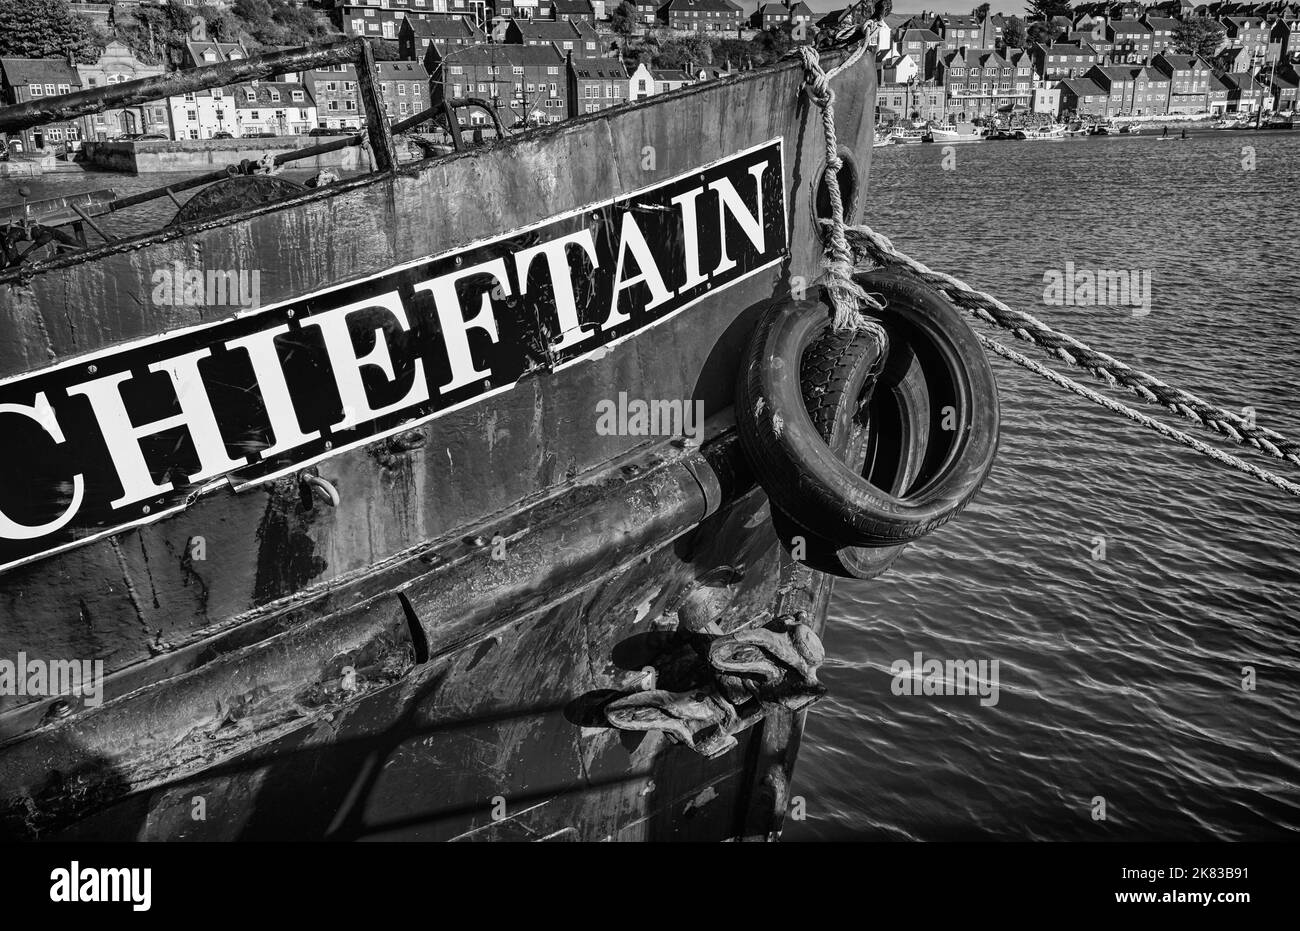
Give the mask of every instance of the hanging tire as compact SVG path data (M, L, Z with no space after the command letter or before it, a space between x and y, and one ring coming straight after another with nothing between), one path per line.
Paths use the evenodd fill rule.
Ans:
M875 341L835 332L827 326L803 354L800 377L804 404L819 436L839 459L873 485L897 493L904 488L924 455L918 432L907 428L911 420L925 417L911 412L917 403L927 402L923 392L917 398L913 384L910 392L879 383L882 366L881 349ZM869 579L888 571L905 546L881 547L837 546L774 506L771 518L779 540L801 563L824 573L846 578ZM882 444L882 434L892 438Z
M873 371L849 376L842 370L825 388L840 395L827 405L842 417L845 397L857 400L856 382L873 384L866 425L867 474L879 481L891 467L896 477L882 489L838 456L813 422L805 402L801 374L806 352L828 327L826 304L788 301L769 308L759 320L742 363L737 396L737 414L742 445L774 508L837 550L845 547L892 548L916 539L951 519L974 497L991 469L998 443L999 412L996 386L988 360L959 311L935 292L907 275L881 270L855 276L860 285L884 299L885 311L876 315L888 335L887 345L868 335L857 337L864 346L860 363ZM874 436L870 427L873 398L878 420ZM887 430L891 410L895 426Z

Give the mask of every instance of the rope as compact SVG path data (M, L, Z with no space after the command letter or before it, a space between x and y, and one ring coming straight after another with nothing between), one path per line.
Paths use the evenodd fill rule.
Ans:
M852 54L829 74L821 68L818 51L809 44L798 48L803 63L809 96L821 110L825 141L826 168L823 182L827 189L831 206L828 240L823 265L824 271L817 281L826 291L834 308L833 329L837 332L863 332L881 328L862 315L861 308L883 309L875 299L865 293L853 280L853 251L847 239L841 190L837 179L841 165L834 113L835 92L830 85L830 79L859 60L870 43L865 36Z
M1295 497L1300 497L1300 485L1279 476L1211 446L1196 438L1106 396L983 335L976 333L985 348L1010 360L1060 386L1225 465L1255 477Z
M826 150L825 181L831 206L831 218L823 221L828 237L825 271L819 281L829 294L834 310L834 330L863 331L880 326L864 317L860 308L884 309L878 300L864 292L852 278L859 255L882 265L902 265L978 318L1007 330L1020 339L1031 342L1071 365L1084 368L1113 386L1125 386L1142 397L1230 438L1255 447L1276 458L1300 465L1300 445L1269 429L1250 423L1241 415L1213 405L1184 390L1169 385L1057 331L1031 315L1014 309L952 276L931 269L897 250L889 239L866 226L846 228L837 174L841 167L830 79L857 62L870 46L881 17L872 10L872 20L860 26L864 36L850 56L830 72L823 71L816 48L799 46L809 97L821 108ZM1248 474L1300 499L1300 485L1258 467L1104 395L979 333L975 334L985 348L1082 397L1238 471ZM886 2L878 4L877 9L887 10Z
M900 265L909 269L928 284L941 290L956 304L980 319L1009 331L1018 338L1032 343L1071 365L1086 369L1113 386L1126 387L1148 402L1156 403L1236 442L1252 446L1275 458L1300 466L1300 444L1270 429L1250 423L1241 415L1205 401L1182 389L1172 386L1054 329L1031 315L1018 310L946 273L935 271L899 251L887 237L865 226L849 228L845 233L859 256L864 255L880 265Z

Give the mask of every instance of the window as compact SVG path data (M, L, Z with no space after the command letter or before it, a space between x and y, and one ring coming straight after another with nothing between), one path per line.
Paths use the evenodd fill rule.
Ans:
M47 83L43 86L45 87L45 92L47 96L54 96L56 92L55 84L51 83Z
M43 96L42 86L38 84L32 84L29 88L29 95L34 98Z
M69 84L65 83L58 84L58 94L65 94L69 93L71 89Z
M463 74L463 66L450 66L450 73L454 75L459 75Z
M549 92L552 97L557 95L557 83L549 83Z
M461 95L461 84L453 84L452 87L452 98L459 98Z
M211 91L211 97L215 100L219 100L224 99L224 91L220 88L213 88ZM187 99L192 99L192 95L187 95Z
M189 121L197 121L197 112L194 110L186 110L186 119Z
M512 75L524 75L524 70L522 66L512 66Z
M281 97L279 91L274 89L269 90L270 102L275 103L280 102Z
M559 70L558 66L550 66L547 70L547 75L559 75Z
M298 91L296 90L291 92L291 97L294 102L301 102L305 100L305 95L303 91Z
M348 81L343 83L343 90L349 93L353 91L355 85L354 82Z
M337 111L339 108L337 100L329 100L327 103L327 110L332 111Z
M246 91L246 102L256 102L257 97L255 91L251 89Z
M406 84L398 81L397 86L397 92L399 96L405 96L407 89Z
M405 102L401 102L399 105L399 111L400 115L408 115L408 104Z
M260 120L260 112L257 110L250 110L248 114L249 119L254 120Z
M487 85L484 83L477 83L477 91L481 94L487 92Z

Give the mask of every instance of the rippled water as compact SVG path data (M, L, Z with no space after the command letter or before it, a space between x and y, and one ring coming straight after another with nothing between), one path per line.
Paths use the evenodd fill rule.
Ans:
M1300 830L1300 500L1182 449L995 357L1003 417L999 459L980 497L958 520L911 547L883 579L837 583L826 633L828 698L810 712L792 793L805 799L806 821L787 821L786 839L1294 839ZM1300 132L1201 135L1173 143L1123 138L1054 143L987 143L955 147L956 168L944 171L938 146L895 147L874 152L868 196L870 223L929 266L945 270L1130 363L1229 408L1254 407L1260 422L1293 437L1300 433ZM1152 311L1043 306L1044 272L1069 262L1081 269L1151 269ZM919 651L926 658L999 660L1000 701L989 708L973 696L909 697L892 695L890 665ZM1244 665L1256 668L1257 690L1241 688ZM1096 796L1105 798L1106 821L1091 817ZM1244 146L1254 147L1255 171L1243 170ZM1104 561L1092 559L1096 537L1105 539Z
M912 547L881 580L837 584L826 637L828 698L811 712L792 791L805 799L806 821L787 821L786 839L844 838L1153 839L1294 837L1300 829L1300 557L1297 553L1300 502L1182 449L994 358L1002 394L1003 427L999 461L981 495L959 520ZM941 146L876 149L868 194L872 223L911 255L982 287L1136 366L1229 407L1254 406L1261 423L1300 437L1300 133L1207 134L1172 143L1123 138L955 146L956 168L943 171ZM1145 317L1120 308L1042 307L1043 273L1069 261L1080 269L1150 269L1153 307ZM919 651L927 658L999 660L1000 701L986 708L973 697L897 697L891 693L890 665ZM168 178L86 174L0 182L0 203L16 202L19 183L40 197L103 186L138 191ZM1256 691L1239 687L1247 664L1257 671ZM1242 170L1243 146L1254 146L1255 171ZM1092 819L1092 799L1106 799L1106 821ZM174 208L161 200L151 209L161 223ZM1105 560L1091 558L1097 536L1105 539Z

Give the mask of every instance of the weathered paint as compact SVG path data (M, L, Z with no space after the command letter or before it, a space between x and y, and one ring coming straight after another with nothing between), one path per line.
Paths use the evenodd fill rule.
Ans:
M151 771L142 746L125 762L85 750L111 733L80 733L86 711L3 746L5 798L24 833L64 823L67 812L99 811L67 829L77 835L119 835L126 824L144 836L504 836L514 831L554 838L763 836L779 821L779 771L788 779L792 722L769 720L722 761L705 762L653 735L633 737L568 721L563 709L592 691L629 687L613 657L664 620L662 607L694 579L725 565L745 565L726 624L771 617L781 583L821 626L826 582L784 565L758 492L741 495L743 465L724 455L709 469L682 464L696 485L688 508L660 508L648 489L636 514L704 524L673 541L606 552L607 568L571 591L536 592L542 566L520 563L515 586L477 600L473 578L449 594L386 574L434 552L525 514L541 522L547 505L633 452L642 438L596 435L592 405L601 397L700 398L711 416L730 407L737 358L759 306L790 291L791 276L817 277L820 253L811 206L824 161L819 116L801 93L802 70L788 64L611 110L480 151L449 156L220 224L170 231L76 264L58 262L0 286L0 324L14 337L0 345L0 375L17 374L137 337L205 321L203 308L154 306L147 300L151 273L176 261L213 268L258 268L265 302L283 300L570 210L654 181L643 165L652 146L656 173L677 174L774 137L785 138L790 255L783 263L612 352L391 439L320 462L318 472L340 490L341 505L304 507L292 476L240 494L219 491L173 517L0 575L0 655L100 658L163 715L173 688L201 689L205 678L231 702L194 722L196 749L172 748ZM393 666L362 695L338 695L305 707L301 690L275 696L273 683L314 669L324 683L368 645L391 643L390 657L417 653L408 616L393 589L400 587L434 654L428 662ZM871 128L872 71L868 60L837 76L839 133L865 175ZM612 532L593 518L534 559L562 564L598 534ZM204 786L226 815L203 823L184 820L195 786ZM260 673L240 692L237 665L256 655ZM148 732L148 718L122 712L121 734ZM515 817L494 823L487 800L500 794ZM684 815L684 806L708 785L721 797ZM206 538L207 561L187 557L195 535ZM468 622L435 605L461 600ZM494 567L483 562L482 588L491 594ZM95 712L127 707L125 694Z

